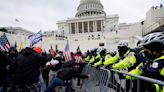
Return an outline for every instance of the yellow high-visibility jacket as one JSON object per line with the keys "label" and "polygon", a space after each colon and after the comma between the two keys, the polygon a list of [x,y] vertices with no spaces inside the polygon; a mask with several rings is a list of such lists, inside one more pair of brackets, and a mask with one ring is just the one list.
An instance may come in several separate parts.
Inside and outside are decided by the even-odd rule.
{"label": "yellow high-visibility jacket", "polygon": [[[105,67],[106,67],[119,61],[120,60],[120,56],[119,51],[114,57],[110,58],[103,63]],[[123,56],[124,57],[126,57],[130,51],[129,49]]]}
{"label": "yellow high-visibility jacket", "polygon": [[136,62],[136,57],[134,56],[135,52],[130,52],[127,57],[126,57],[121,61],[113,65],[112,66],[113,69],[125,69],[133,66]]}
{"label": "yellow high-visibility jacket", "polygon": [[[103,64],[102,58],[103,60],[102,56],[101,59],[93,65],[96,67],[97,67]],[[106,60],[112,57],[108,52],[105,56],[105,60]]]}
{"label": "yellow high-visibility jacket", "polygon": [[86,58],[84,58],[85,63],[86,62],[89,62],[90,58],[89,54]]}
{"label": "yellow high-visibility jacket", "polygon": [[[144,73],[143,67],[144,68],[145,67],[143,62],[139,64],[136,68],[129,72],[131,74],[136,75],[140,75]],[[153,62],[157,62],[158,64],[159,61],[164,60],[164,55],[162,55],[162,56],[154,60],[153,61]],[[164,67],[160,70],[159,71],[160,75],[164,77]],[[126,76],[126,79],[131,79],[132,80],[137,79],[130,76]],[[152,66],[153,66],[153,65],[152,64]],[[163,62],[164,62],[164,61],[163,61]]]}

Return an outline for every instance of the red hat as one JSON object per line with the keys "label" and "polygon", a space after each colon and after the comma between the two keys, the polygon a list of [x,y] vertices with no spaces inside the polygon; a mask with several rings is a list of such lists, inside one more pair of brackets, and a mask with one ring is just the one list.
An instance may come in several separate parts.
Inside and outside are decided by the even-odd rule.
{"label": "red hat", "polygon": [[34,49],[37,53],[41,55],[42,53],[42,48],[38,47],[35,47]]}

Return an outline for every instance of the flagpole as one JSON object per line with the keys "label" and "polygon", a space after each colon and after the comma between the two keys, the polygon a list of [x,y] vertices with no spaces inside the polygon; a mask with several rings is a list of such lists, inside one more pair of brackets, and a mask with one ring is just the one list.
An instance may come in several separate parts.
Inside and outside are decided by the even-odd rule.
{"label": "flagpole", "polygon": [[[41,40],[41,47],[43,49],[43,39]],[[41,35],[44,36],[42,35],[42,30],[40,30],[41,31]],[[42,38],[43,38],[43,37]]]}
{"label": "flagpole", "polygon": [[69,43],[68,39],[67,42],[69,49],[70,49]]}
{"label": "flagpole", "polygon": [[25,43],[25,47],[26,47],[26,43],[27,39],[26,41],[26,36],[24,36]]}
{"label": "flagpole", "polygon": [[[66,42],[64,46],[65,46],[68,44],[69,47],[69,43],[67,39]],[[63,51],[65,51],[65,47],[64,47]]]}
{"label": "flagpole", "polygon": [[19,21],[20,23],[19,19],[15,18],[15,27],[19,27]]}

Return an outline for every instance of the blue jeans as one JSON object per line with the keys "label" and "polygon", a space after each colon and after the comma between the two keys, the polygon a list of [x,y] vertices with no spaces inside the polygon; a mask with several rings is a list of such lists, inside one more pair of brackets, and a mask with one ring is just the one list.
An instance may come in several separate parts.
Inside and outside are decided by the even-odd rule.
{"label": "blue jeans", "polygon": [[41,86],[41,92],[43,92],[46,88],[46,86],[42,76],[42,74],[40,74],[39,79]]}
{"label": "blue jeans", "polygon": [[65,92],[72,92],[72,90],[73,86],[72,88],[73,83],[72,78],[71,80],[67,80],[66,83],[66,88]]}
{"label": "blue jeans", "polygon": [[[48,87],[47,88],[44,92],[54,92],[54,89],[58,86],[65,86],[65,82],[59,78],[57,77],[56,77],[52,79]],[[73,88],[71,86],[72,84],[67,83],[66,88],[66,92],[71,92],[71,88]]]}

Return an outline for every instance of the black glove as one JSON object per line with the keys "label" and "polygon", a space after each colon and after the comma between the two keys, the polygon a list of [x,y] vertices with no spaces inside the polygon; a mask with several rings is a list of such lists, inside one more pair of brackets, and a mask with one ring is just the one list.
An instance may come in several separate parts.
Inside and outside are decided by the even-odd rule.
{"label": "black glove", "polygon": [[150,66],[150,64],[151,62],[147,60],[148,61],[144,61],[143,64],[143,71],[147,71],[147,68],[151,67]]}
{"label": "black glove", "polygon": [[96,69],[99,70],[100,70],[100,66],[97,66]]}
{"label": "black glove", "polygon": [[113,69],[112,65],[110,65],[106,67],[108,70]]}

